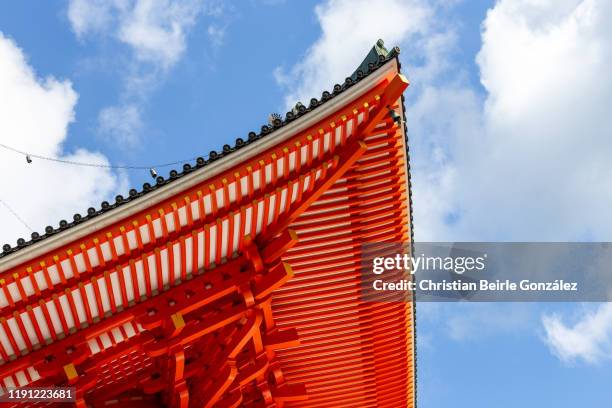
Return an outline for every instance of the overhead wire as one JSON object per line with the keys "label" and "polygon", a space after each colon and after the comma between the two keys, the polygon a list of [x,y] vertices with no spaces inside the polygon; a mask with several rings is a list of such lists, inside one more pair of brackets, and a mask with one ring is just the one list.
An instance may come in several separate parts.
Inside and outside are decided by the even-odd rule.
{"label": "overhead wire", "polygon": [[2,204],[14,217],[16,219],[27,228],[30,232],[34,232],[32,228],[20,217],[18,213],[13,210],[11,206],[9,206],[6,202],[1,199],[0,200],[0,204]]}
{"label": "overhead wire", "polygon": [[[156,168],[161,168],[179,165],[196,161],[199,157],[195,157],[171,162],[151,164],[149,165],[120,165],[99,163],[85,162],[65,159],[37,154],[18,149],[8,145],[0,143],[0,148],[19,154],[25,157],[28,163],[32,163],[32,158],[63,164],[78,166],[89,167],[114,169],[135,170],[148,170],[154,178],[157,176]],[[10,214],[30,231],[35,232],[22,217],[7,203],[4,200],[0,199],[0,204],[2,204]],[[202,155],[201,157],[206,157],[209,155]]]}
{"label": "overhead wire", "polygon": [[[149,170],[153,168],[161,168],[193,162],[199,158],[197,157],[170,162],[145,165],[121,165],[98,163],[85,162],[70,160],[54,157],[46,156],[25,151],[0,143],[0,148],[22,155],[28,160],[29,157],[28,164],[32,158],[65,164],[78,166],[104,168],[115,169],[142,170]],[[205,155],[199,157],[205,157]]]}

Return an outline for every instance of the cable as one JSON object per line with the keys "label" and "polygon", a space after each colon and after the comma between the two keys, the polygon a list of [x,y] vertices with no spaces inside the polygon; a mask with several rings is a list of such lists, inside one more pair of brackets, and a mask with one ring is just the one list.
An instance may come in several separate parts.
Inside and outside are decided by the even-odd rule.
{"label": "cable", "polygon": [[0,198],[0,203],[22,224],[31,232],[34,232],[32,228],[12,209],[8,204],[1,199]]}
{"label": "cable", "polygon": [[93,167],[102,168],[121,169],[144,170],[148,170],[152,168],[160,168],[178,165],[195,161],[199,157],[195,157],[188,159],[165,163],[155,164],[145,166],[135,165],[121,165],[105,164],[81,162],[45,156],[29,153],[0,143],[0,147],[5,149],[22,155],[27,158],[35,158],[43,160],[78,166]]}
{"label": "cable", "polygon": [[[191,162],[196,161],[199,157],[195,157],[188,159],[171,162],[154,164],[145,166],[133,165],[121,165],[105,164],[82,162],[63,159],[35,154],[26,152],[4,144],[0,143],[0,147],[2,148],[24,156],[29,164],[31,162],[31,158],[71,165],[89,167],[116,169],[145,170],[149,170],[152,176],[156,178],[157,174],[154,168],[160,168],[178,165]],[[0,199],[0,203],[22,224],[30,231],[34,232],[32,228],[4,201]],[[202,157],[206,157],[209,155],[203,155]]]}

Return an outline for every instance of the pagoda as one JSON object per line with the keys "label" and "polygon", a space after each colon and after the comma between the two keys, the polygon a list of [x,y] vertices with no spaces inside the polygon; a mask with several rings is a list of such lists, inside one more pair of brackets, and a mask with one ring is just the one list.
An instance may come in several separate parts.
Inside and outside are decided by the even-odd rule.
{"label": "pagoda", "polygon": [[[378,302],[362,300],[359,277],[363,245],[369,242],[412,242],[411,196],[403,95],[409,81],[400,73],[399,48],[387,50],[380,39],[357,70],[342,83],[306,104],[299,103],[283,117],[272,116],[269,123],[222,149],[142,186],[67,221],[3,247],[0,256],[0,394],[16,387],[73,387],[76,407],[411,407],[415,406],[415,331],[414,302]],[[61,406],[50,401],[20,403],[13,406]]]}

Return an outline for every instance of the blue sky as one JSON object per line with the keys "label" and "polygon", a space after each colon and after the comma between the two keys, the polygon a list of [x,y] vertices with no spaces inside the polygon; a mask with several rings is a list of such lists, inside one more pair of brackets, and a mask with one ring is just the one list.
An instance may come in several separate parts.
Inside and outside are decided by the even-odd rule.
{"label": "blue sky", "polygon": [[[246,2],[239,8],[235,5],[223,5],[225,15],[218,17],[201,15],[190,31],[185,43],[188,48],[168,73],[154,74],[159,69],[156,63],[142,63],[140,68],[145,75],[155,75],[142,106],[142,127],[138,132],[140,144],[127,147],[107,141],[99,125],[99,111],[105,107],[121,104],[122,94],[126,92],[124,78],[131,68],[134,56],[132,48],[109,36],[93,35],[76,36],[67,17],[67,2],[46,2],[42,4],[14,3],[4,5],[0,17],[0,26],[4,35],[13,39],[26,55],[30,64],[40,76],[52,75],[59,79],[69,79],[80,96],[75,108],[76,121],[72,122],[66,144],[68,150],[77,146],[101,151],[115,163],[152,163],[197,156],[242,136],[264,124],[268,114],[282,106],[283,91],[276,84],[272,71],[277,65],[297,60],[317,35],[317,25],[312,13],[312,6],[266,5],[260,2]],[[227,27],[222,45],[215,45],[207,30],[214,24]],[[130,174],[130,184],[143,183],[142,174]],[[283,26],[292,28],[288,34],[269,21],[283,21]],[[33,7],[36,11],[36,19],[31,22]],[[238,111],[241,120],[235,120]]]}
{"label": "blue sky", "polygon": [[[612,168],[608,158],[612,148],[610,106],[612,99],[610,20],[612,8],[606,0],[425,1],[421,0],[329,0],[317,2],[270,0],[227,1],[191,0],[182,2],[137,0],[4,2],[0,6],[0,143],[40,154],[101,163],[145,165],[199,156],[258,129],[272,111],[285,112],[289,103],[317,96],[350,74],[378,38],[402,47],[401,62],[412,84],[406,94],[410,136],[417,240],[564,241],[610,241],[611,235]],[[419,401],[421,407],[603,406],[612,399],[608,380],[612,374],[612,308],[608,305],[544,304],[431,304],[419,304]],[[10,205],[35,231],[112,197],[150,180],[147,172],[79,169],[39,162],[27,167],[22,157],[0,150],[0,200]],[[31,233],[0,206],[0,241],[12,242]]]}

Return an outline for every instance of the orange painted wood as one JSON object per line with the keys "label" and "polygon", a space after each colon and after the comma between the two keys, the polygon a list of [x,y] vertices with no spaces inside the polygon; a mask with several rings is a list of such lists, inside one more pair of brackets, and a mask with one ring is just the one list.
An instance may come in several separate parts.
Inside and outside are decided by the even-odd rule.
{"label": "orange painted wood", "polygon": [[[2,327],[17,359],[9,361],[9,352],[0,346],[0,376],[15,379],[18,372],[34,366],[44,377],[35,381],[27,372],[26,381],[39,385],[72,382],[63,366],[46,362],[50,352],[60,361],[73,364],[79,375],[80,403],[95,406],[130,406],[132,394],[147,402],[148,392],[160,395],[165,404],[173,406],[253,406],[258,401],[279,407],[380,407],[411,406],[414,383],[413,361],[412,304],[367,304],[360,299],[358,267],[363,244],[376,240],[409,241],[410,208],[407,202],[406,150],[402,130],[387,117],[389,106],[398,109],[397,101],[408,82],[395,73],[375,84],[362,96],[340,108],[327,118],[261,154],[131,217],[6,272],[2,290],[9,304],[0,311]],[[6,320],[13,319],[26,349],[20,350]],[[35,350],[34,341],[42,345],[44,325],[49,328],[50,343]],[[77,289],[88,325],[79,323]],[[170,285],[162,288],[162,264],[166,262]],[[22,278],[30,281],[35,297],[28,300]],[[129,304],[125,279],[131,280],[134,302]],[[59,282],[53,285],[48,267],[57,267]],[[39,287],[33,275],[40,270],[47,287]],[[74,276],[69,277],[60,262],[67,259]],[[61,313],[52,321],[48,301]],[[7,286],[13,282],[20,299],[14,299]],[[44,321],[37,325],[34,309],[39,307]],[[85,270],[79,271],[75,254],[81,254]],[[32,322],[35,332],[28,334],[23,318]],[[88,301],[85,285],[92,285],[93,302]],[[94,248],[98,261],[90,259],[87,248]],[[102,245],[107,245],[111,257],[104,260]],[[103,296],[111,309],[104,315]],[[155,236],[154,222],[159,222],[160,235]],[[122,300],[121,308],[115,303],[114,292]],[[150,270],[149,257],[154,258],[155,272]],[[197,269],[200,255],[204,262],[203,270]],[[192,201],[197,200],[197,211],[192,211]],[[92,351],[88,342],[97,345],[98,351]],[[295,168],[288,172],[292,156]],[[113,236],[122,241],[116,248]],[[109,274],[117,273],[115,284]],[[62,301],[69,306],[62,313]],[[243,192],[241,175],[246,176]],[[172,216],[169,226],[165,214]],[[140,261],[142,274],[136,271]]]}

